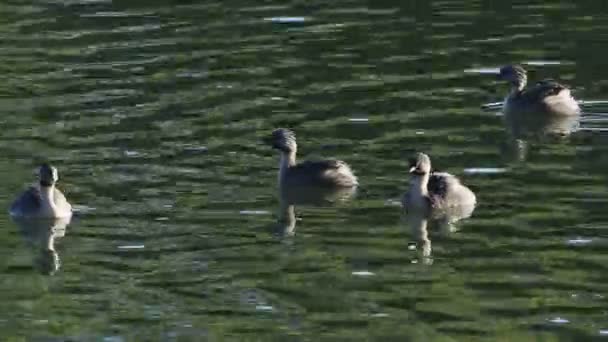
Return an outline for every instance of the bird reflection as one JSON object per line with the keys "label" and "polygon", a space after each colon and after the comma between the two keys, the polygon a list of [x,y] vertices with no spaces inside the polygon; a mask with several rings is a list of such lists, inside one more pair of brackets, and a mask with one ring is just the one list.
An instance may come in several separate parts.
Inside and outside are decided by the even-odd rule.
{"label": "bird reflection", "polygon": [[295,209],[295,205],[331,206],[343,202],[347,201],[355,195],[357,187],[343,187],[333,188],[327,187],[296,186],[292,187],[279,189],[279,197],[280,203],[279,208],[277,229],[280,236],[287,237],[295,235],[296,220]]}
{"label": "bird reflection", "polygon": [[519,161],[525,161],[527,157],[528,145],[530,141],[539,142],[557,142],[569,136],[579,128],[580,124],[580,116],[563,116],[549,115],[542,113],[535,114],[514,112],[504,115],[504,121],[510,136],[509,141],[510,148]]}
{"label": "bird reflection", "polygon": [[34,261],[34,268],[44,275],[53,275],[60,269],[60,259],[54,245],[56,239],[64,237],[67,225],[70,223],[71,217],[65,218],[53,218],[37,219],[13,218],[13,220],[18,227],[27,244],[38,251]]}
{"label": "bird reflection", "polygon": [[429,228],[437,228],[442,234],[447,235],[458,230],[457,222],[471,216],[475,208],[475,204],[471,203],[447,208],[443,210],[435,210],[428,214],[420,212],[408,212],[405,217],[406,221],[410,228],[412,236],[415,242],[415,248],[418,252],[422,263],[429,265],[433,263],[431,241],[429,237]]}

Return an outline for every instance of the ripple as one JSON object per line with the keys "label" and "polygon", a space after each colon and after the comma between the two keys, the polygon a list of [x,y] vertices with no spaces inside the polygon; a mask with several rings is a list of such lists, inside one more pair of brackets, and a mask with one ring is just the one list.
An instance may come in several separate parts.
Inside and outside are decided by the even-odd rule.
{"label": "ripple", "polygon": [[504,102],[494,102],[490,103],[484,104],[480,107],[483,109],[490,110],[502,109],[503,103]]}
{"label": "ripple", "polygon": [[268,305],[256,305],[255,309],[258,311],[269,312],[275,311],[273,307]]}
{"label": "ripple", "polygon": [[264,18],[264,21],[267,21],[275,23],[302,23],[311,20],[304,17],[272,17],[268,18]]}
{"label": "ripple", "polygon": [[526,61],[521,64],[524,64],[534,66],[556,65],[570,64],[572,63],[558,61],[540,60],[533,60],[529,61]]}
{"label": "ripple", "polygon": [[506,168],[479,167],[477,168],[466,168],[462,171],[466,174],[471,174],[469,175],[476,174],[497,174],[504,173],[508,171]]}
{"label": "ripple", "polygon": [[239,214],[244,215],[270,215],[271,213],[270,211],[264,210],[243,210],[239,211]]}
{"label": "ripple", "polygon": [[79,204],[75,205],[74,204],[72,208],[75,213],[83,214],[87,214],[93,212],[97,210],[97,208],[90,206]]}
{"label": "ripple", "polygon": [[608,101],[606,100],[579,100],[578,103],[582,105],[604,105],[608,104]]}
{"label": "ripple", "polygon": [[579,238],[570,239],[566,241],[567,244],[576,246],[585,245],[589,244],[593,242],[593,239],[591,238],[583,238],[579,237]]}
{"label": "ripple", "polygon": [[146,246],[142,244],[140,245],[121,245],[116,247],[119,249],[129,250],[138,249],[144,249],[145,247]]}
{"label": "ripple", "polygon": [[467,73],[485,74],[489,74],[496,75],[500,73],[500,68],[492,67],[482,67],[480,68],[475,68],[465,69],[464,72]]}
{"label": "ripple", "polygon": [[548,319],[549,322],[557,324],[566,324],[571,322],[567,319],[560,317],[556,317]]}

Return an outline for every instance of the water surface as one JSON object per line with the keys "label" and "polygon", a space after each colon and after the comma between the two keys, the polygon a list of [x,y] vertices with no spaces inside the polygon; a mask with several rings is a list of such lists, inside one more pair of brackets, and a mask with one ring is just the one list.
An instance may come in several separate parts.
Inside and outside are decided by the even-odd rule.
{"label": "water surface", "polygon": [[[0,99],[1,209],[33,178],[34,166],[48,159],[60,169],[60,186],[81,211],[54,246],[59,262],[52,273],[40,268],[40,247],[4,214],[1,233],[0,339],[105,341],[156,340],[421,340],[589,340],[607,334],[607,319],[606,160],[605,102],[586,102],[587,118],[573,131],[556,138],[537,133],[514,137],[497,112],[480,109],[483,104],[501,101],[507,89],[485,71],[509,62],[526,63],[532,80],[553,76],[571,85],[577,98],[588,101],[605,99],[608,70],[603,59],[608,18],[601,2],[529,1],[504,4],[451,1],[373,3],[360,1],[258,3],[227,1],[210,4],[127,1],[23,1],[0,5],[1,71]],[[280,206],[275,183],[279,156],[261,141],[274,127],[291,127],[297,132],[300,158],[336,157],[350,162],[362,185],[354,199],[331,206],[296,205],[293,235],[277,231]],[[415,150],[429,153],[436,168],[459,175],[478,194],[479,204],[472,216],[448,230],[429,223],[427,238],[433,244],[428,257],[399,211],[398,200],[407,187],[407,159]]]}

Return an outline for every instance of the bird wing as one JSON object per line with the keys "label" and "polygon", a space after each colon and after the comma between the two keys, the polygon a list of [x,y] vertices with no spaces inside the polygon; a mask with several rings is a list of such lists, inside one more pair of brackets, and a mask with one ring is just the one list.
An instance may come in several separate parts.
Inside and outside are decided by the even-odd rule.
{"label": "bird wing", "polygon": [[569,88],[551,79],[547,79],[538,82],[533,86],[526,89],[520,94],[523,100],[528,100],[531,102],[544,99],[549,96],[557,95],[562,91]]}
{"label": "bird wing", "polygon": [[[299,180],[297,182],[308,183],[315,183],[321,185],[336,185],[337,174],[346,172],[351,173],[349,166],[344,161],[329,159],[327,160],[313,161],[306,161],[298,164],[290,168],[289,173],[291,174],[290,178]],[[344,184],[346,186],[353,184]]]}
{"label": "bird wing", "polygon": [[37,210],[40,206],[41,202],[39,189],[35,187],[30,187],[25,191],[11,204],[10,211],[13,214],[19,215],[21,213],[25,213]]}
{"label": "bird wing", "polygon": [[430,177],[429,176],[429,181],[427,187],[429,194],[437,196],[444,197],[448,192],[449,184],[448,177],[454,177],[445,173],[432,173]]}

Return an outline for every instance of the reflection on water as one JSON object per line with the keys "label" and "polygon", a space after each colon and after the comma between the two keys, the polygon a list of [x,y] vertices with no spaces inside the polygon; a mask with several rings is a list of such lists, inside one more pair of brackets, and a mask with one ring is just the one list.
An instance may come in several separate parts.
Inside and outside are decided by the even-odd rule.
{"label": "reflection on water", "polygon": [[504,116],[506,125],[513,140],[522,139],[528,139],[548,137],[561,138],[569,135],[577,130],[579,126],[580,116],[559,116],[540,113],[533,115],[529,113],[514,113]]}
{"label": "reflection on water", "polygon": [[509,141],[508,145],[518,161],[522,161],[526,160],[530,142],[534,143],[543,142],[555,143],[563,140],[579,129],[580,120],[580,116],[561,116],[549,115],[541,113],[534,115],[530,113],[511,113],[503,117],[509,133]]}
{"label": "reflection on water", "polygon": [[424,264],[433,264],[431,241],[429,237],[429,230],[431,229],[439,232],[443,235],[448,235],[451,233],[458,231],[457,222],[470,217],[475,209],[475,203],[469,203],[464,205],[450,207],[444,210],[435,210],[428,215],[418,212],[413,211],[406,214],[406,221],[410,228],[411,233],[415,240],[417,249],[420,253],[420,258]]}
{"label": "reflection on water", "polygon": [[61,265],[59,255],[55,248],[55,244],[56,240],[65,236],[67,226],[70,225],[71,217],[65,218],[34,219],[18,218],[12,218],[13,222],[18,226],[20,232],[27,244],[33,249],[35,254],[34,261],[34,268],[43,274],[52,275],[58,271]]}
{"label": "reflection on water", "polygon": [[340,188],[305,186],[293,186],[291,187],[283,187],[279,189],[279,205],[278,224],[279,234],[285,237],[295,235],[296,222],[295,207],[300,205],[305,206],[331,206],[339,203],[343,203],[353,198],[357,191],[357,187],[344,187]]}

